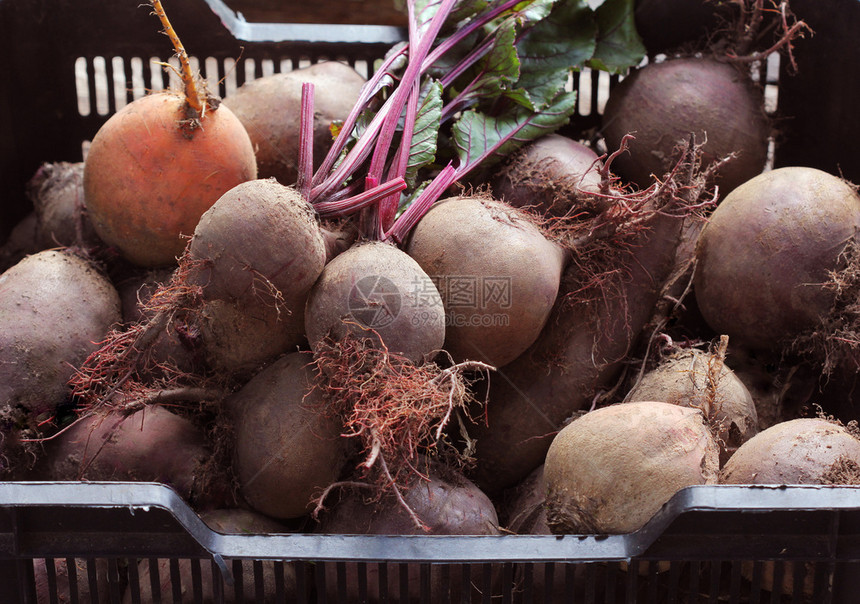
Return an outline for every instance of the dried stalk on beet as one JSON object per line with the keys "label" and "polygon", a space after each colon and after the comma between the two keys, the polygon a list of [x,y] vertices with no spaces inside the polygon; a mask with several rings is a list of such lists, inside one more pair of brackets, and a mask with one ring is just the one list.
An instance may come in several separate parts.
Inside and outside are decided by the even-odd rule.
{"label": "dried stalk on beet", "polygon": [[179,37],[168,18],[160,0],[151,0],[153,12],[159,19],[163,27],[163,32],[171,41],[180,64],[179,74],[183,82],[184,94],[187,103],[190,110],[187,124],[189,131],[201,126],[199,120],[204,116],[209,104],[208,99],[199,93],[195,75],[192,71],[188,55]]}

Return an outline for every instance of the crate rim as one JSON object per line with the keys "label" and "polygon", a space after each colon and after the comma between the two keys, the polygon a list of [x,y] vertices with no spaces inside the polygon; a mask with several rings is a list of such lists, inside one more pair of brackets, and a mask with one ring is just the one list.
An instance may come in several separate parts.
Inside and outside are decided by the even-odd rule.
{"label": "crate rim", "polygon": [[356,24],[248,22],[240,12],[234,11],[221,0],[205,0],[209,7],[221,20],[225,28],[229,30],[237,40],[248,42],[283,42],[330,43],[333,39],[340,43],[357,44],[388,44],[393,45],[406,40],[408,36],[406,28],[392,25]]}
{"label": "crate rim", "polygon": [[[860,510],[860,486],[835,485],[698,485],[684,488],[674,495],[646,525],[633,533],[616,535],[517,535],[469,536],[447,535],[343,535],[308,533],[248,534],[224,534],[210,529],[171,487],[158,483],[129,482],[8,482],[0,483],[0,509],[14,516],[19,510],[64,507],[94,511],[100,509],[128,509],[131,516],[157,509],[165,510],[197,542],[204,552],[216,558],[284,559],[314,561],[393,561],[446,563],[459,562],[556,562],[576,560],[601,561],[626,561],[647,555],[648,550],[680,515],[697,512],[716,512],[749,514],[822,512],[829,515]],[[17,552],[0,546],[0,558],[29,556],[25,546]],[[24,532],[16,529],[12,538],[0,543],[14,543],[13,550],[26,541]]]}

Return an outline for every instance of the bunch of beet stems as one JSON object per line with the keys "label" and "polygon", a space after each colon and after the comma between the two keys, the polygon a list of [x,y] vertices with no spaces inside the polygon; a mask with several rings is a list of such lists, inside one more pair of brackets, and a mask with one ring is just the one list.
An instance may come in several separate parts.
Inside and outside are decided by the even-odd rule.
{"label": "bunch of beet stems", "polygon": [[[361,229],[368,238],[400,243],[435,201],[455,182],[465,176],[516,136],[518,130],[514,130],[478,155],[456,165],[449,162],[397,217],[400,193],[407,188],[405,177],[409,162],[419,100],[421,78],[431,66],[470,35],[500,16],[522,4],[522,0],[506,0],[477,16],[464,27],[434,48],[433,44],[458,0],[442,0],[426,31],[419,31],[415,0],[408,0],[408,43],[392,50],[366,84],[319,169],[313,174],[313,84],[305,83],[303,87],[298,189],[322,217],[344,216],[369,207],[371,211],[369,225]],[[338,163],[362,114],[387,81],[396,79],[393,69],[407,58],[405,70],[390,95],[352,147]],[[493,39],[488,37],[458,62],[440,82],[444,90],[492,49]],[[467,105],[468,86],[442,109],[441,122],[447,121]],[[401,118],[403,123],[401,140],[393,156],[389,157]],[[362,182],[360,172],[370,159]]]}
{"label": "bunch of beet stems", "polygon": [[[428,209],[450,185],[476,167],[484,157],[491,154],[509,139],[502,139],[479,156],[456,167],[450,164],[444,167],[395,221],[400,192],[407,188],[404,176],[408,167],[422,76],[437,61],[465,38],[498,17],[522,4],[522,0],[506,0],[474,17],[469,24],[433,48],[438,35],[459,0],[439,0],[438,9],[421,32],[414,0],[408,0],[409,18],[409,42],[393,49],[367,83],[317,172],[313,174],[313,85],[306,83],[302,88],[300,167],[297,188],[322,217],[344,216],[369,207],[374,213],[374,230],[366,235],[370,238],[400,242]],[[174,283],[169,290],[168,299],[153,320],[123,334],[114,344],[120,346],[122,358],[103,361],[109,365],[145,350],[171,316],[177,294]],[[179,58],[186,99],[193,110],[202,116],[205,111],[205,102],[196,86],[187,55],[159,0],[152,0],[153,10],[171,41]],[[344,153],[352,132],[379,92],[393,82],[396,86],[350,150]],[[460,60],[440,84],[449,87],[453,79],[480,60],[492,46],[492,33],[481,45]],[[134,372],[130,366],[100,399],[107,400]],[[404,122],[400,143],[393,160],[388,158],[402,117]],[[83,389],[90,378],[81,373],[72,383]],[[468,88],[453,100],[449,107],[463,107],[462,97]],[[404,63],[405,70],[398,80],[393,71]],[[187,299],[196,295],[193,287],[179,297]],[[99,366],[96,371],[110,373],[111,369]],[[362,178],[361,169],[369,162],[369,166]]]}

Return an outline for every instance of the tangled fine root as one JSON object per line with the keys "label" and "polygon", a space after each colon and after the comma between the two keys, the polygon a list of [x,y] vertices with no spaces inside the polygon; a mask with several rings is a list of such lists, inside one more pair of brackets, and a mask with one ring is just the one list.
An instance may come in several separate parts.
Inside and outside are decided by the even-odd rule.
{"label": "tangled fine root", "polygon": [[[77,370],[69,382],[74,396],[79,400],[83,409],[89,411],[121,410],[129,414],[145,404],[174,401],[185,396],[193,397],[207,394],[204,382],[200,378],[183,372],[171,365],[157,364],[151,354],[154,343],[168,329],[180,329],[194,332],[193,319],[200,304],[202,287],[190,284],[188,276],[192,270],[196,270],[195,263],[184,255],[169,282],[159,286],[150,298],[142,306],[143,319],[129,326],[113,329]],[[143,375],[152,373],[155,368],[163,378],[145,385]]]}
{"label": "tangled fine root", "polygon": [[25,474],[34,467],[41,454],[41,445],[36,441],[45,431],[49,430],[53,417],[44,419],[33,418],[26,409],[10,404],[0,405],[0,480],[14,480],[21,479],[17,472]]}
{"label": "tangled fine root", "polygon": [[840,268],[829,272],[829,281],[824,284],[824,288],[832,293],[834,297],[830,312],[823,316],[820,323],[814,328],[806,331],[787,344],[787,351],[797,353],[820,366],[823,376],[830,376],[838,369],[845,369],[852,372],[860,371],[860,243],[851,239],[841,253],[839,259]]}
{"label": "tangled fine root", "polygon": [[[565,294],[565,304],[608,304],[612,301],[620,301],[621,308],[626,310],[625,286],[636,249],[651,229],[653,221],[660,216],[674,217],[680,220],[703,220],[717,204],[718,190],[709,188],[713,175],[735,156],[728,156],[703,167],[702,148],[705,143],[697,143],[693,137],[677,144],[675,165],[660,179],[656,179],[648,188],[631,190],[622,186],[611,170],[613,160],[627,151],[632,135],[625,135],[618,150],[600,159],[605,161],[600,171],[602,177],[601,192],[584,195],[593,199],[575,207],[565,216],[547,219],[543,225],[549,237],[558,242],[570,252],[572,269],[568,270],[565,278],[575,283]],[[598,213],[591,212],[592,208],[602,208]]]}
{"label": "tangled fine root", "polygon": [[336,414],[344,420],[344,436],[360,439],[363,460],[358,467],[379,487],[379,495],[393,491],[402,505],[416,518],[403,500],[401,490],[415,483],[415,478],[428,479],[420,467],[420,460],[431,456],[457,467],[466,468],[472,463],[468,445],[461,451],[445,432],[455,416],[470,419],[469,409],[476,401],[464,372],[475,370],[486,372],[492,367],[479,362],[465,362],[444,368],[434,363],[416,364],[404,357],[379,346],[379,339],[350,334],[339,340],[327,339],[317,352],[313,362],[319,379],[317,387],[323,389],[327,412]]}

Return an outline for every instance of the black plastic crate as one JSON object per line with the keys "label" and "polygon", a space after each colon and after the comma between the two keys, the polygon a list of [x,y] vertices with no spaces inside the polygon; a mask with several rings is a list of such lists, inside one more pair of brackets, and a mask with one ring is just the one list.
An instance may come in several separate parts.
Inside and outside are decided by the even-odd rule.
{"label": "black plastic crate", "polygon": [[[856,603],[860,587],[860,487],[793,486],[789,487],[693,486],[680,491],[640,530],[627,535],[380,536],[292,534],[226,535],[211,531],[171,488],[153,483],[66,483],[0,482],[0,602],[35,602],[34,580],[40,573],[54,602],[149,602],[152,576],[147,580],[138,568],[160,568],[159,581],[178,597],[170,602],[237,601],[344,602],[351,601],[426,602],[660,602],[673,603],[760,602]],[[65,567],[74,569],[75,585],[90,595],[76,600],[56,577]],[[179,573],[184,564],[191,572]]]}
{"label": "black plastic crate", "polygon": [[[680,492],[647,526],[633,534],[605,536],[523,536],[479,537],[283,535],[222,535],[211,531],[175,493],[163,485],[114,483],[6,483],[0,483],[0,603],[34,601],[37,573],[46,583],[49,602],[147,602],[146,589],[153,582],[137,570],[157,567],[173,601],[262,601],[269,581],[274,581],[275,601],[316,602],[376,601],[395,602],[811,602],[860,602],[860,490],[852,487],[693,487]],[[0,0],[0,45],[6,74],[0,92],[0,237],[29,211],[23,188],[43,161],[80,161],[83,144],[116,109],[164,77],[151,58],[167,59],[172,52],[154,17],[136,0]],[[172,22],[220,95],[269,69],[278,71],[325,59],[344,60],[365,73],[405,32],[397,27],[375,26],[246,23],[219,0],[181,0],[168,7]],[[797,0],[824,31],[842,26],[837,35],[815,43],[830,75],[837,64],[844,84],[826,83],[847,92],[845,99],[827,104],[819,86],[812,116],[796,108],[809,106],[803,77],[768,72],[768,82],[779,87],[779,105],[795,112],[780,115],[783,127],[775,159],[813,165],[806,146],[792,144],[807,135],[815,111],[828,115],[819,131],[826,142],[830,122],[840,122],[834,142],[844,141],[839,166],[849,178],[859,169],[856,125],[857,49],[845,54],[846,42],[860,27],[860,0],[827,0],[836,10],[829,21],[816,0]],[[595,72],[579,74],[570,84],[582,93],[576,127],[585,129],[598,125],[600,96],[616,80]],[[182,583],[184,567],[190,567],[190,583]],[[778,589],[765,590],[770,575]],[[63,568],[76,570],[63,580]],[[802,62],[815,64],[815,54]]]}

